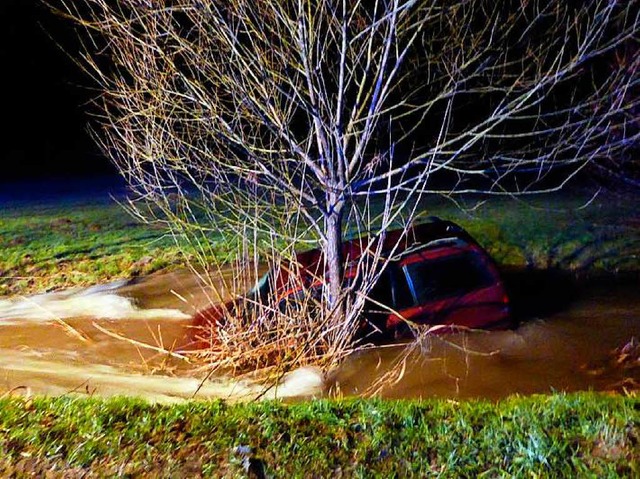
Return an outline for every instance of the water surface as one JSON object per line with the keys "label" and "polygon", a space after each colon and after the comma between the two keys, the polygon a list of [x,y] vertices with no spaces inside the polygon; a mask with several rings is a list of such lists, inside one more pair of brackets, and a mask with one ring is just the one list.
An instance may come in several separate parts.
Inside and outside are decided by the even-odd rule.
{"label": "water surface", "polygon": [[[621,359],[620,350],[634,338],[640,338],[640,296],[637,281],[587,283],[576,288],[543,276],[532,282],[528,273],[510,279],[515,313],[524,320],[516,330],[490,332],[478,331],[430,337],[417,344],[378,347],[356,354],[326,378],[323,389],[311,381],[310,395],[345,396],[371,394],[395,398],[500,398],[514,393],[525,394],[583,390],[624,390],[640,383],[640,361],[634,356]],[[253,398],[263,390],[256,383],[219,378],[203,379],[204,373],[194,364],[166,351],[175,351],[186,342],[191,314],[215,299],[231,295],[230,287],[225,287],[225,271],[215,279],[217,295],[200,285],[199,279],[187,271],[151,276],[135,283],[107,285],[95,288],[10,300],[0,300],[0,390],[5,393],[88,394],[106,395],[135,394],[155,400],[170,401],[193,397]],[[296,388],[295,396],[305,391]]]}

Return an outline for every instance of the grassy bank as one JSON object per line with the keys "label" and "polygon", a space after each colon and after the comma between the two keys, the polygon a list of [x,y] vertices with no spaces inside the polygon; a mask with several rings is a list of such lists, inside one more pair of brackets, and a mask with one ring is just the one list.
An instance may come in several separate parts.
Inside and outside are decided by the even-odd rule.
{"label": "grassy bank", "polygon": [[177,267],[185,263],[185,259],[172,237],[159,228],[140,223],[126,213],[122,207],[114,202],[97,202],[84,204],[40,205],[29,205],[6,208],[0,212],[0,274],[0,295],[30,294],[68,287],[93,285],[98,283],[147,274]]}
{"label": "grassy bank", "polygon": [[[102,201],[82,204],[23,205],[0,209],[0,295],[28,294],[75,286],[83,286],[175,268],[185,264],[185,258],[173,240],[164,230],[137,222],[114,202]],[[640,271],[640,217],[636,210],[637,198],[619,198],[609,194],[600,196],[585,206],[591,196],[584,194],[575,196],[556,195],[524,200],[494,198],[482,203],[467,199],[462,205],[432,198],[425,202],[423,215],[436,215],[459,222],[483,244],[500,264],[541,268],[557,268],[574,271]],[[230,253],[221,241],[212,248],[212,255],[224,260]]]}
{"label": "grassy bank", "polygon": [[170,406],[151,405],[132,399],[101,399],[79,400],[68,397],[52,399],[4,399],[0,401],[0,471],[2,475],[50,477],[126,476],[197,477],[201,475],[234,477],[244,475],[246,465],[271,477],[423,477],[431,475],[442,477],[629,477],[640,475],[640,398],[582,394],[507,399],[499,403],[439,401],[382,401],[308,402],[289,406],[276,403],[228,405],[221,402],[194,402]]}

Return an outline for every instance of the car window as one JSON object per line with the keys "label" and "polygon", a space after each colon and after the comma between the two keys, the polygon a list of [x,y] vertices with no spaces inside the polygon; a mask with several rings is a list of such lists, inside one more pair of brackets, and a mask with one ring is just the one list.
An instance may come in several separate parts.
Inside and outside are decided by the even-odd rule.
{"label": "car window", "polygon": [[368,294],[368,303],[365,310],[372,312],[383,312],[387,313],[394,306],[390,273],[389,267],[383,271],[375,284]]}
{"label": "car window", "polygon": [[392,311],[409,307],[413,305],[413,300],[404,274],[395,262],[392,262],[387,265],[374,286],[368,294],[369,303],[366,308],[367,311],[374,312],[380,312],[388,314]]}
{"label": "car window", "polygon": [[470,252],[450,256],[413,262],[403,267],[414,301],[419,305],[431,301],[444,298],[464,295],[471,291],[491,285],[495,281],[491,272],[486,266],[479,254]]}
{"label": "car window", "polygon": [[273,274],[272,272],[267,272],[259,279],[251,290],[247,293],[247,297],[248,297],[255,302],[265,303],[267,300],[271,291],[271,286]]}
{"label": "car window", "polygon": [[413,306],[413,298],[405,275],[398,265],[392,263],[390,266],[390,275],[392,286],[393,301],[394,309],[397,311]]}

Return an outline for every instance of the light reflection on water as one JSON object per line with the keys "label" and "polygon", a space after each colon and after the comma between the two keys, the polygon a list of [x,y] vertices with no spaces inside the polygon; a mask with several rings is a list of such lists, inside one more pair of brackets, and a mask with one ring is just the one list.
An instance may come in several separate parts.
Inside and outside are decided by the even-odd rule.
{"label": "light reflection on water", "polygon": [[[377,390],[380,396],[398,398],[412,397],[483,398],[495,399],[514,393],[524,394],[591,389],[606,390],[640,382],[640,363],[617,364],[612,352],[640,335],[640,297],[637,283],[606,287],[600,286],[587,288],[564,310],[543,319],[529,320],[513,331],[471,332],[429,338],[420,345],[377,348],[354,355],[326,381],[325,389],[336,395],[358,395]],[[64,322],[59,320],[37,321],[33,316],[17,319],[15,305],[12,318],[7,303],[0,303],[0,389],[52,394],[78,393],[107,395],[134,394],[157,400],[170,401],[191,397],[198,390],[197,397],[252,398],[259,393],[258,386],[246,381],[211,380],[204,383],[192,374],[194,366],[182,360],[142,347],[142,343],[170,349],[184,343],[188,325],[186,317],[208,302],[207,294],[187,272],[151,277],[135,285],[93,291],[88,305],[102,310],[109,305],[101,300],[104,296],[117,294],[131,298],[129,304],[137,313],[126,318],[96,319],[90,308],[77,317],[65,316],[58,307],[46,302],[59,300],[61,296],[38,297],[38,308],[66,318]],[[115,335],[132,339],[138,343],[119,340]],[[377,384],[382,376],[388,379],[381,385]],[[318,394],[318,385],[312,382],[314,391]]]}

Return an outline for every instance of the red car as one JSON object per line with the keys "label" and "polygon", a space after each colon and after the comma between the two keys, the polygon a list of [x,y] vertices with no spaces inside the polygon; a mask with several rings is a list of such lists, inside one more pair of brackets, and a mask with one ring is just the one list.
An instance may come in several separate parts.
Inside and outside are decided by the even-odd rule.
{"label": "red car", "polygon": [[[375,334],[382,338],[397,335],[405,329],[407,322],[419,324],[454,326],[477,329],[501,329],[511,326],[507,295],[496,266],[489,256],[466,231],[454,223],[434,218],[429,222],[414,226],[403,236],[401,230],[391,231],[386,234],[382,249],[383,253],[393,254],[377,282],[368,295],[370,299],[364,309],[362,335]],[[297,254],[297,272],[293,275],[282,267],[272,270],[264,276],[252,290],[242,297],[201,311],[194,318],[194,326],[207,326],[224,321],[225,314],[244,315],[258,301],[276,308],[299,301],[301,296],[321,295],[322,282],[319,276],[323,263],[322,251],[315,249]],[[342,256],[345,260],[345,281],[354,280],[355,267],[369,241],[368,236],[343,243]]]}

